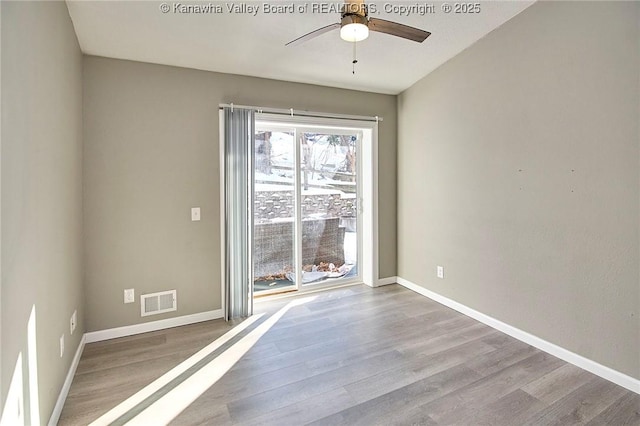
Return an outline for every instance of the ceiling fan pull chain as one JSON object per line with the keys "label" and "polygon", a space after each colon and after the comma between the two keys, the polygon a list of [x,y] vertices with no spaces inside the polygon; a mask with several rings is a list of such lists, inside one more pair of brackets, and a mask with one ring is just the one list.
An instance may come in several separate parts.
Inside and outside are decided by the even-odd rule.
{"label": "ceiling fan pull chain", "polygon": [[358,61],[357,62],[356,51],[356,46],[357,42],[353,42],[353,53],[352,70],[352,74],[356,75],[355,74],[355,65]]}

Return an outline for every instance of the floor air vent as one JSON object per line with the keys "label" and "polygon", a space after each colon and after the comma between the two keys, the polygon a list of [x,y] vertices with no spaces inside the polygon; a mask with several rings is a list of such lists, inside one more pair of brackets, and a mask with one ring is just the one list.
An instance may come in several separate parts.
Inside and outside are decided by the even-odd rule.
{"label": "floor air vent", "polygon": [[141,316],[148,316],[177,310],[177,303],[176,290],[172,290],[163,292],[141,295]]}

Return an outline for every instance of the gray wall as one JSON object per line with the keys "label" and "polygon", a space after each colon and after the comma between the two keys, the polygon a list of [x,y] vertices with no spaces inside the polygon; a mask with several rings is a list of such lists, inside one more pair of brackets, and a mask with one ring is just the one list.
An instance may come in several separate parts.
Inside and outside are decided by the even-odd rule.
{"label": "gray wall", "polygon": [[[398,101],[399,128],[398,167],[398,275],[404,278],[528,332],[636,378],[640,378],[639,178],[640,32],[640,3],[632,2],[538,2],[401,94]],[[436,279],[436,264],[445,266],[445,280]]]}
{"label": "gray wall", "polygon": [[[207,311],[220,308],[219,157],[218,104],[229,103],[364,115],[378,115],[384,117],[379,129],[380,215],[380,277],[396,276],[396,97],[254,78],[95,57],[84,57],[84,203],[87,330],[91,331]],[[178,290],[178,312],[140,318],[139,303],[123,305],[124,288],[135,288],[137,301],[140,294],[174,288]],[[194,205],[202,208],[202,221],[190,222],[190,209]]]}
{"label": "gray wall", "polygon": [[[3,406],[18,354],[23,353],[25,380],[27,387],[27,322],[33,305],[36,309],[38,375],[41,421],[48,420],[84,330],[82,325],[83,303],[82,278],[82,142],[82,57],[65,2],[6,2],[1,3],[2,78],[1,157],[2,298],[1,303],[2,325],[1,398]],[[69,321],[74,309],[78,309],[79,325],[72,337],[69,333]],[[59,355],[59,337],[65,333],[65,353],[62,359]]]}

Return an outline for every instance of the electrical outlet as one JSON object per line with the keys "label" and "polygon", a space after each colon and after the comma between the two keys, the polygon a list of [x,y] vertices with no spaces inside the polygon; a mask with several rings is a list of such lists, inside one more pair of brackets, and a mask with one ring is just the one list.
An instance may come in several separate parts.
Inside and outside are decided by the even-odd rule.
{"label": "electrical outlet", "polygon": [[134,289],[125,289],[124,292],[124,302],[125,304],[130,303],[134,303],[135,300]]}
{"label": "electrical outlet", "polygon": [[74,311],[70,319],[70,334],[72,335],[75,330],[77,322],[77,310],[74,310]]}
{"label": "electrical outlet", "polygon": [[200,213],[200,209],[199,207],[195,207],[191,209],[191,220],[194,221],[200,221],[201,217]]}
{"label": "electrical outlet", "polygon": [[444,279],[444,268],[441,266],[437,266],[437,277],[441,279]]}
{"label": "electrical outlet", "polygon": [[64,352],[64,348],[65,344],[64,339],[64,333],[60,338],[60,356],[62,359]]}

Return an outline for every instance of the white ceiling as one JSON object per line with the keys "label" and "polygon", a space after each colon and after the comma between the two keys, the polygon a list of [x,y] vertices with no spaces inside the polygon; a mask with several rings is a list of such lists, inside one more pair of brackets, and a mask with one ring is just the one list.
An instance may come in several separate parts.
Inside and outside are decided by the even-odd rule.
{"label": "white ceiling", "polygon": [[[284,47],[285,43],[318,28],[339,21],[338,13],[264,13],[263,3],[298,6],[307,2],[309,8],[322,3],[334,6],[339,3],[323,1],[292,2],[280,0],[248,1],[231,0],[227,1],[84,1],[66,0],[82,51],[86,54],[198,69],[391,94],[399,93],[484,36],[531,5],[533,1],[489,1],[480,3],[480,13],[471,14],[442,12],[443,2],[403,1],[369,1],[381,12],[372,16],[401,23],[430,31],[432,35],[422,44],[383,34],[372,32],[367,40],[357,44],[356,75],[352,74],[352,44],[341,40],[337,29],[296,47]],[[434,13],[413,14],[385,13],[385,5],[403,6],[432,4]],[[223,13],[177,13],[174,8],[179,5],[222,6]],[[260,7],[258,14],[228,12],[227,5]],[[160,12],[163,2],[170,7],[168,14]]]}

